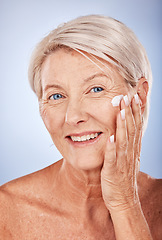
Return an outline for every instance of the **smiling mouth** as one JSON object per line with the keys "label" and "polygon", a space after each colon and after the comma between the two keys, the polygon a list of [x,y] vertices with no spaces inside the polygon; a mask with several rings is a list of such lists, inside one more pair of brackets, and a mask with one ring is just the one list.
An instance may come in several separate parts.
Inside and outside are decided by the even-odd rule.
{"label": "smiling mouth", "polygon": [[93,140],[99,136],[102,132],[100,132],[98,133],[91,134],[80,136],[82,137],[78,136],[68,136],[68,138],[69,138],[74,142],[85,142]]}

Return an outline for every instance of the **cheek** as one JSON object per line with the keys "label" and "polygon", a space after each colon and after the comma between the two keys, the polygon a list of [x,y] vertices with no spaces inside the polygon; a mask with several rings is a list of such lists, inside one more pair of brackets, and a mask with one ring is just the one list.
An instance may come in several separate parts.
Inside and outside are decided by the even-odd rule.
{"label": "cheek", "polygon": [[47,106],[49,107],[44,107],[41,111],[41,113],[42,119],[48,131],[51,135],[54,134],[56,134],[58,131],[62,126],[64,121],[64,113],[63,115],[62,111],[54,109],[52,106]]}
{"label": "cheek", "polygon": [[95,119],[103,125],[101,126],[105,126],[106,129],[111,130],[109,129],[114,129],[116,125],[116,117],[119,110],[116,106],[115,109],[112,105],[110,100],[108,99],[101,99],[94,102],[89,109],[90,109],[90,115]]}

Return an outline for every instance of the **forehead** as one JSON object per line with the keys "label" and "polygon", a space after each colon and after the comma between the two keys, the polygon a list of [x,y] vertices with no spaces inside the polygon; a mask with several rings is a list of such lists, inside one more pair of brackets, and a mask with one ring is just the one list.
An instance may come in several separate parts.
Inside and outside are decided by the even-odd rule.
{"label": "forehead", "polygon": [[63,48],[57,50],[48,56],[45,60],[42,66],[41,72],[41,76],[42,86],[43,86],[52,82],[50,81],[57,81],[62,82],[69,81],[74,78],[79,80],[79,83],[91,75],[94,74],[104,73],[109,79],[114,80],[121,78],[121,77],[116,69],[109,63],[96,57],[95,58],[89,54],[84,52],[78,52],[74,50],[70,49],[63,49]]}

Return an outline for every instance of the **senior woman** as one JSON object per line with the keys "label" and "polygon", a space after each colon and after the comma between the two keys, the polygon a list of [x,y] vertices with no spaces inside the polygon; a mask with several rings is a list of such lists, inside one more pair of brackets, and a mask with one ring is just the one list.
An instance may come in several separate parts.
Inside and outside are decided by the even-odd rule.
{"label": "senior woman", "polygon": [[40,113],[46,127],[50,134],[53,141],[63,158],[59,161],[44,169],[1,186],[0,193],[0,239],[27,240],[41,239],[82,240],[111,240],[115,239],[122,240],[162,239],[161,220],[161,181],[139,171],[141,143],[142,135],[147,125],[149,97],[151,85],[151,69],[144,49],[130,29],[117,20],[107,17],[95,15],[91,15],[78,18],[62,25],[55,29],[38,44],[33,54],[29,69],[29,78],[32,88],[38,97]]}

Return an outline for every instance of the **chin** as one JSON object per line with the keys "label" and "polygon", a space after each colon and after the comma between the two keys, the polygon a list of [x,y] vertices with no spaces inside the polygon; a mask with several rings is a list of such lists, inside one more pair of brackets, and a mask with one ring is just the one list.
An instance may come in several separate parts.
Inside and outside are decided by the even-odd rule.
{"label": "chin", "polygon": [[86,158],[73,159],[72,161],[72,158],[70,162],[73,166],[74,167],[79,170],[86,170],[84,171],[93,170],[99,168],[101,168],[103,164],[103,158],[99,157],[98,158],[94,157],[90,157],[88,158],[84,159]]}

